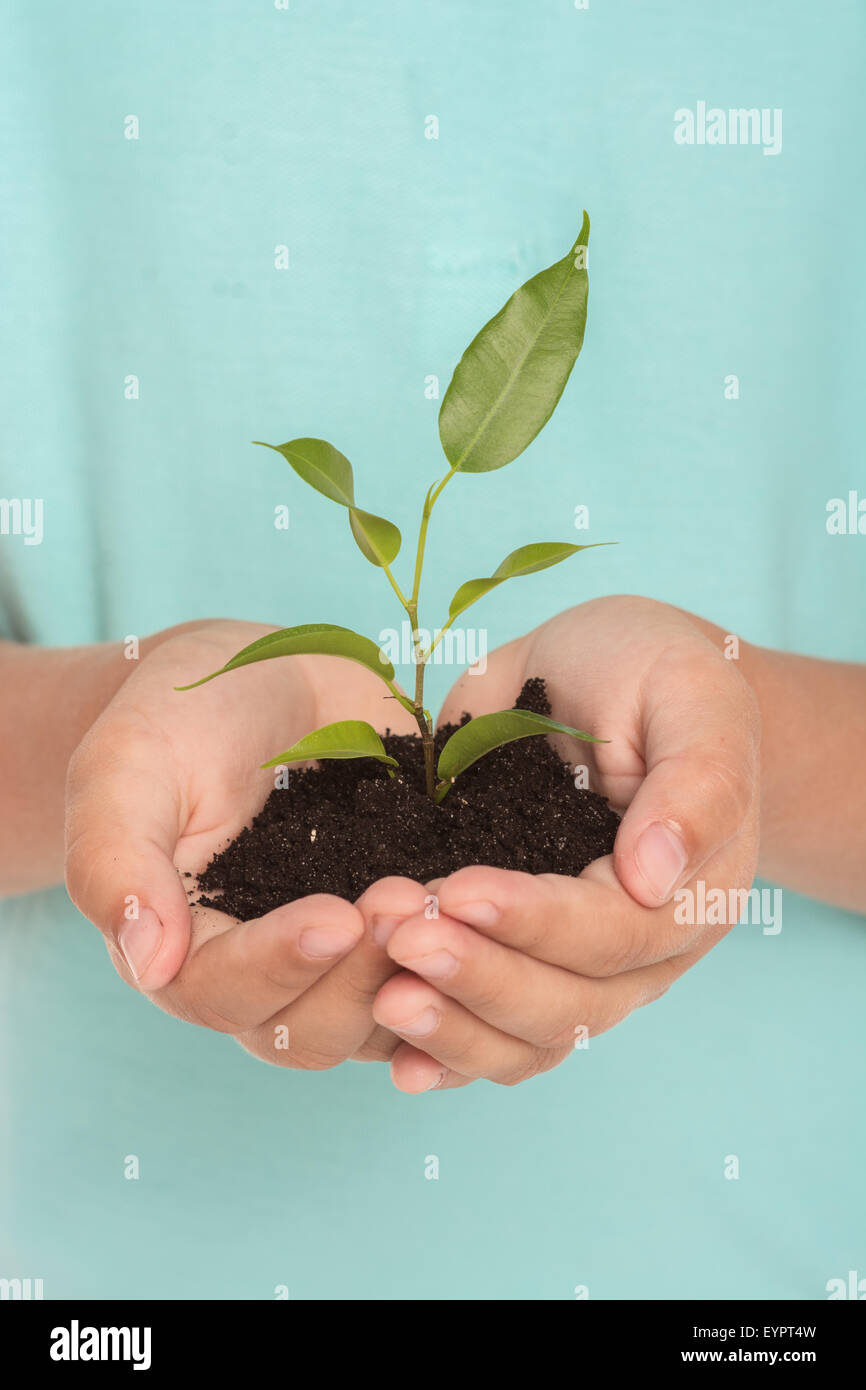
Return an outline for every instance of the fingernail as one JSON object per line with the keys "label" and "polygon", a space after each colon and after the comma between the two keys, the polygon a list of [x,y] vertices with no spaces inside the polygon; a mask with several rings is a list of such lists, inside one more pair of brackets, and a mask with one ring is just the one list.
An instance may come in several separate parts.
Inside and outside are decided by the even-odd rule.
{"label": "fingernail", "polygon": [[679,836],[668,827],[660,823],[654,823],[647,827],[640,836],[635,847],[635,863],[653,895],[661,901],[668,899],[679,881],[687,864],[687,854]]}
{"label": "fingernail", "polygon": [[162,924],[157,914],[151,908],[142,908],[137,919],[128,922],[119,933],[118,944],[135,979],[140,979],[154,959],[161,946],[164,932]]}
{"label": "fingernail", "polygon": [[430,1005],[419,1014],[405,1023],[392,1025],[398,1033],[419,1037],[426,1036],[432,1033],[438,1025],[440,1018],[439,1011]]}
{"label": "fingernail", "polygon": [[447,979],[456,972],[459,962],[449,951],[441,949],[415,960],[401,960],[401,964],[406,968],[426,978],[435,979]]}
{"label": "fingernail", "polygon": [[467,904],[459,909],[453,910],[448,914],[471,926],[482,928],[490,928],[496,925],[501,915],[499,908],[489,901],[481,901]]}
{"label": "fingernail", "polygon": [[445,1075],[445,1070],[443,1069],[434,1080],[425,1088],[423,1094],[439,1087],[444,1079]]}
{"label": "fingernail", "polygon": [[372,920],[371,928],[374,941],[379,945],[384,947],[402,920],[398,917],[376,916]]}
{"label": "fingernail", "polygon": [[338,926],[311,927],[302,932],[299,939],[300,948],[305,955],[317,959],[325,959],[339,956],[349,950],[356,940],[356,935],[346,927]]}

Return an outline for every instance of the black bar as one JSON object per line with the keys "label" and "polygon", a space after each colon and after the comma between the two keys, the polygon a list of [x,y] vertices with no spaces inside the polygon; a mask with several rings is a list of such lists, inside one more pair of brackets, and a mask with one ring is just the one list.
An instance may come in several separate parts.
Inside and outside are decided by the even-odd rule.
{"label": "black bar", "polygon": [[[0,1301],[0,1317],[5,1365],[57,1376],[154,1375],[187,1370],[199,1373],[278,1372],[291,1384],[312,1358],[319,1372],[331,1379],[340,1363],[373,1373],[391,1362],[386,1354],[400,1344],[421,1354],[420,1375],[432,1360],[452,1365],[467,1336],[488,1372],[501,1361],[508,1368],[517,1346],[529,1368],[550,1369],[551,1344],[538,1336],[555,1335],[556,1363],[564,1353],[580,1380],[593,1368],[610,1376],[622,1371],[696,1369],[709,1365],[774,1368],[803,1365],[825,1376],[857,1364],[866,1324],[863,1301],[578,1301],[549,1305],[527,1300],[517,1322],[513,1314],[497,1340],[497,1302],[465,1302],[463,1315],[449,1299],[433,1301],[433,1312],[419,1319],[416,1302],[405,1303],[409,1317],[390,1317],[387,1303],[365,1303],[354,1315],[351,1300],[323,1303],[299,1301]],[[448,1305],[447,1318],[437,1311],[439,1301]],[[394,1379],[393,1365],[384,1378]]]}

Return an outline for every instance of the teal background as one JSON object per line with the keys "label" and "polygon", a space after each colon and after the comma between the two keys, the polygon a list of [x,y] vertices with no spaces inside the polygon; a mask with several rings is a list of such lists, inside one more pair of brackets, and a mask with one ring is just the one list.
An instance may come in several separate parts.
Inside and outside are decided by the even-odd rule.
{"label": "teal background", "polygon": [[[338,621],[376,633],[397,621],[389,589],[347,540],[344,517],[248,441],[324,434],[354,460],[362,503],[410,530],[441,461],[427,374],[446,382],[464,346],[518,284],[568,249],[585,206],[592,216],[587,344],[553,421],[510,469],[460,480],[443,495],[429,545],[428,614],[444,607],[456,584],[529,539],[571,536],[574,506],[589,505],[592,539],[621,542],[499,592],[481,611],[492,647],[568,605],[602,593],[638,591],[704,614],[754,641],[852,661],[866,658],[866,537],[826,535],[826,501],[866,487],[862,447],[865,8],[850,2],[636,0],[440,3],[236,0],[7,4],[0,6],[0,198],[2,495],[45,498],[44,544],[0,536],[5,633],[61,645],[119,638],[206,614],[279,622]],[[383,1067],[347,1065],[329,1074],[286,1073],[255,1062],[229,1041],[167,1019],[115,978],[98,937],[56,891],[0,905],[3,1211],[0,1277],[43,1277],[46,1295],[269,1298],[281,1283],[297,1298],[570,1298],[579,1284],[594,1298],[825,1297],[826,1280],[865,1270],[862,1004],[866,957],[862,920],[786,893],[780,935],[741,925],[667,996],[541,1079],[510,1091],[485,1084],[413,1100],[394,1092]],[[697,104],[783,108],[783,152],[674,144],[673,111]],[[430,694],[440,699],[457,672],[438,668]],[[292,510],[287,534],[271,524],[278,503]],[[142,1162],[139,1182],[122,1178],[128,1153]],[[727,1154],[740,1157],[740,1181],[723,1179]],[[726,374],[740,376],[740,400],[724,399]],[[140,376],[140,400],[123,398],[128,373]],[[126,115],[140,117],[140,140],[123,138]],[[289,245],[290,269],[273,268],[278,244]],[[440,1157],[440,1180],[424,1180],[429,1154]],[[439,116],[439,140],[424,139],[427,115]]]}

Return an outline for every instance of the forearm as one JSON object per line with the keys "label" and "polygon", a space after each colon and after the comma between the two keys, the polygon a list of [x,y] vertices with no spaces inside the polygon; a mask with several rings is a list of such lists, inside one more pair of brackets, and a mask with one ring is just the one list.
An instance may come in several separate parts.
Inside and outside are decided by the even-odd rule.
{"label": "forearm", "polygon": [[[139,663],[125,656],[123,643],[115,643],[69,648],[44,648],[0,642],[0,810],[0,897],[23,893],[60,882],[63,874],[64,790],[67,764],[79,741]],[[138,657],[143,657],[180,628],[172,629],[141,639]]]}
{"label": "forearm", "polygon": [[[756,694],[762,717],[760,874],[793,889],[853,911],[866,912],[866,666],[820,660],[739,643],[738,667]],[[714,643],[723,647],[727,634],[714,624],[696,620]]]}

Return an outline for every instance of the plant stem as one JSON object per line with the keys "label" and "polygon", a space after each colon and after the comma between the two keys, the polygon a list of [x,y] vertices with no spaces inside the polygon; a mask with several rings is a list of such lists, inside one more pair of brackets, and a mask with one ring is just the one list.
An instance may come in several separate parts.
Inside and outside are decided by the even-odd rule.
{"label": "plant stem", "polygon": [[438,632],[434,640],[432,640],[428,649],[424,654],[425,663],[429,660],[433,652],[446,632],[452,625],[454,618],[449,618],[442,628]]}
{"label": "plant stem", "polygon": [[395,579],[388,565],[383,565],[382,567],[387,578],[398,599],[405,610],[408,612],[408,607],[409,601],[403,593]]}
{"label": "plant stem", "polygon": [[401,693],[398,689],[395,683],[391,681],[383,675],[382,678],[394,698],[410,713],[414,713],[415,706],[413,700]]}
{"label": "plant stem", "polygon": [[417,600],[410,601],[407,609],[412,627],[416,673],[413,712],[420,731],[424,756],[426,792],[430,799],[434,798],[436,785],[434,762],[435,749],[432,722],[425,713],[423,691],[426,660],[416,639],[418,624],[417,615],[418,609]]}
{"label": "plant stem", "polygon": [[433,506],[447,483],[457,470],[452,466],[446,476],[436,485],[429,490],[423,506],[417,546],[415,567],[411,597],[405,605],[411,623],[416,670],[414,713],[421,734],[424,757],[426,791],[429,798],[434,799],[436,790],[434,737],[432,722],[425,713],[423,694],[425,667],[429,653],[424,653],[417,638],[418,626],[418,603],[427,532]]}
{"label": "plant stem", "polygon": [[454,475],[456,470],[453,466],[449,472],[435,488],[431,488],[425,500],[419,533],[412,593],[410,601],[417,608],[428,525],[433,506],[447,483]]}
{"label": "plant stem", "polygon": [[425,499],[419,532],[412,592],[408,600],[394,578],[388,565],[383,566],[386,577],[410,620],[416,669],[414,700],[411,707],[421,735],[424,757],[426,790],[429,797],[434,800],[436,793],[435,758],[434,735],[432,721],[425,711],[423,694],[425,665],[435,643],[431,645],[430,651],[423,653],[418,637],[418,603],[427,531],[433,506],[447,483],[457,470],[452,466],[450,471],[438,484],[431,486]]}

